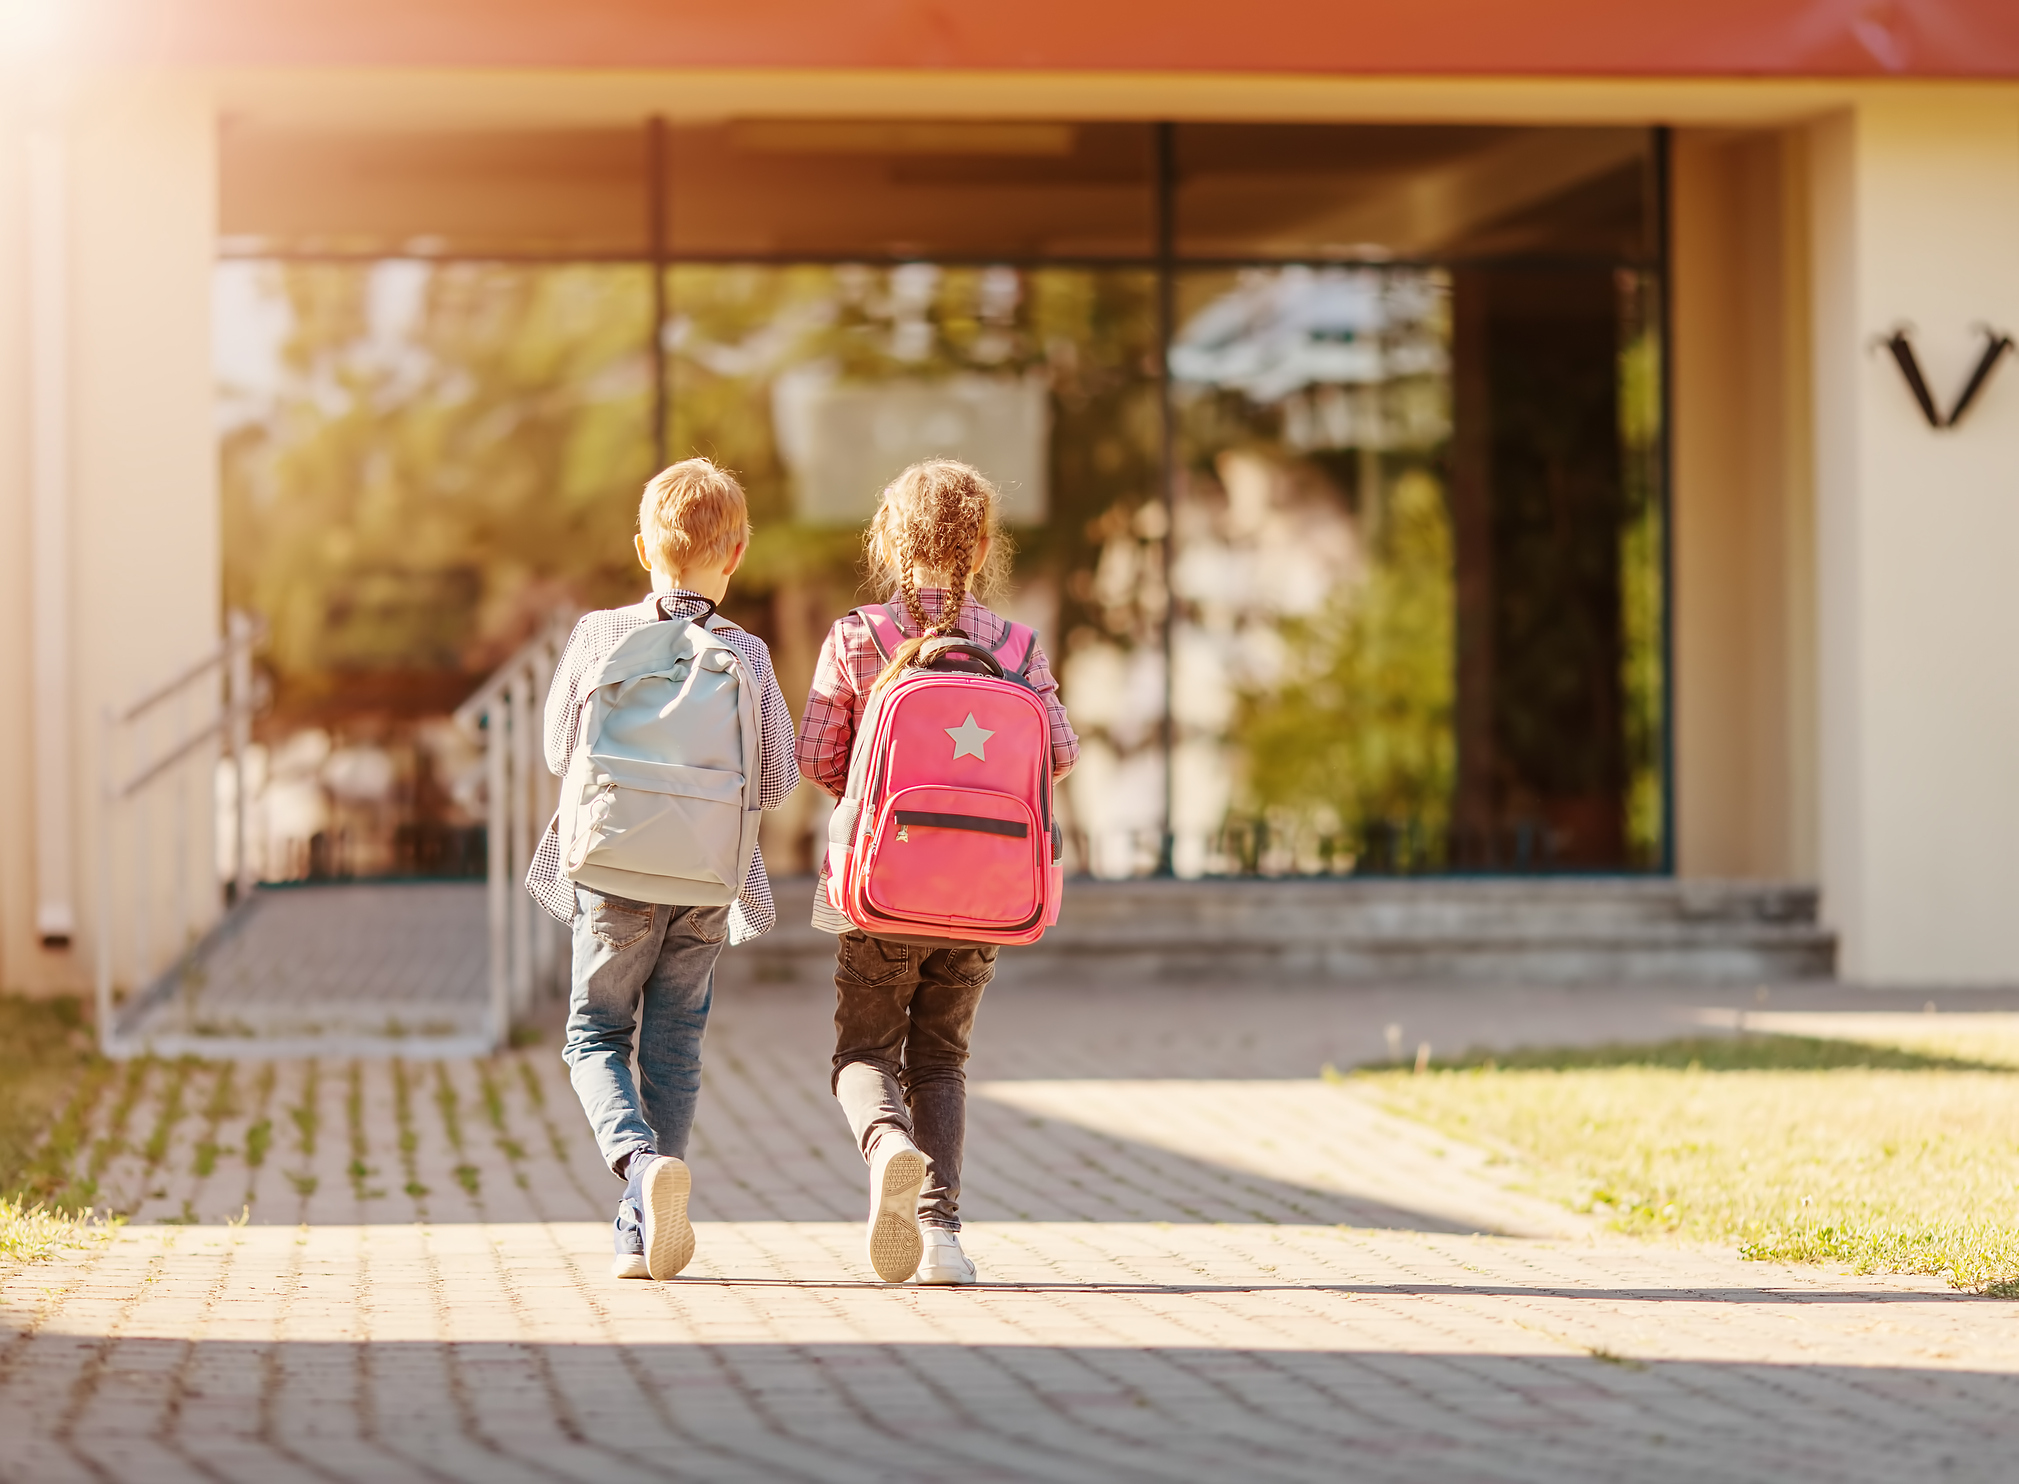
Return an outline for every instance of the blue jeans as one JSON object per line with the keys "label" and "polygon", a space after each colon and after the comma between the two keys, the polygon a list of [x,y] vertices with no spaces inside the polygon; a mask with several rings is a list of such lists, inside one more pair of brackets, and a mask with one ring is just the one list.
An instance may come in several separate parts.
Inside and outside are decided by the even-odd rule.
{"label": "blue jeans", "polygon": [[[727,936],[728,907],[682,907],[643,903],[577,886],[578,911],[572,926],[572,985],[563,1056],[605,1162],[616,1172],[629,1155],[642,1149],[684,1158],[701,1086],[700,1048],[711,1004],[714,968]],[[634,1045],[639,1069],[635,1084],[631,1068]]]}

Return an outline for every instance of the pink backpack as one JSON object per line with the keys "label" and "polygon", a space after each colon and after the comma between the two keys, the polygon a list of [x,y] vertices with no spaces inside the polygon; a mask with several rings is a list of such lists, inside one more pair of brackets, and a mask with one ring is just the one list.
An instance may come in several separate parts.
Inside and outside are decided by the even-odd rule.
{"label": "pink backpack", "polygon": [[[1045,704],[1024,676],[1036,651],[1036,635],[1026,626],[1014,624],[995,650],[961,635],[933,638],[920,650],[919,663],[872,695],[854,742],[847,788],[829,823],[828,888],[830,903],[872,937],[936,945],[946,941],[1030,944],[1057,920],[1063,891],[1062,834],[1053,809],[1050,732]],[[906,636],[895,609],[882,605],[857,610],[885,662]]]}

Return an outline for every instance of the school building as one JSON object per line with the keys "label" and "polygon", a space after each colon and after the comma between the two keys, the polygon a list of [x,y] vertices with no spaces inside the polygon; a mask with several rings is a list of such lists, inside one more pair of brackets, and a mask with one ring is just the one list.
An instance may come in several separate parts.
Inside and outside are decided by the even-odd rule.
{"label": "school building", "polygon": [[[533,1],[12,0],[0,15],[0,984],[80,988],[136,932],[134,984],[254,882],[494,876],[524,849],[483,824],[505,766],[455,711],[558,618],[643,591],[626,553],[638,486],[664,460],[708,453],[744,477],[758,536],[727,611],[768,638],[796,705],[827,623],[860,598],[855,537],[885,479],[917,456],[957,453],[997,479],[1020,553],[1005,608],[1040,628],[1087,746],[1064,796],[1075,872],[1109,880],[1331,880],[1813,883],[1846,978],[1929,987],[2019,981],[2019,358],[2019,9],[1990,0],[1256,4]],[[808,867],[823,801],[800,795],[764,840],[777,875]]]}

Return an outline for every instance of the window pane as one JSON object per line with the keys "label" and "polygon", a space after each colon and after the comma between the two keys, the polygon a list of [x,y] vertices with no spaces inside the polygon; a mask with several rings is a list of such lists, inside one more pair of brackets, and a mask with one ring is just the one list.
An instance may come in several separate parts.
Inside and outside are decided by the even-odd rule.
{"label": "window pane", "polygon": [[1653,275],[1610,270],[1290,268],[1187,272],[1180,281],[1181,329],[1170,355],[1179,398],[1183,476],[1177,505],[1173,865],[1182,874],[1655,868],[1662,863],[1662,577],[1657,316]]}
{"label": "window pane", "polygon": [[1451,452],[1459,647],[1454,863],[1477,869],[1654,868],[1663,862],[1661,753],[1663,529],[1658,474],[1660,407],[1658,306],[1653,275],[1593,268],[1576,270],[1466,269],[1453,274],[1454,400],[1458,432]]}
{"label": "window pane", "polygon": [[1449,279],[1442,271],[1301,268],[1187,273],[1180,282],[1181,329],[1171,354],[1181,416],[1183,476],[1177,507],[1173,865],[1180,874],[1442,868],[1451,801],[1453,656],[1451,526],[1443,453],[1450,437]]}
{"label": "window pane", "polygon": [[[807,695],[819,646],[833,620],[856,604],[890,596],[863,582],[860,535],[883,486],[910,461],[948,455],[974,462],[1000,486],[1018,551],[1011,586],[995,606],[1037,630],[1060,676],[1090,760],[1060,800],[1074,868],[1089,859],[1089,835],[1111,826],[1112,800],[1122,796],[1152,848],[1161,830],[1159,591],[1142,591],[1140,512],[1158,511],[1154,276],[1142,270],[975,268],[912,262],[898,267],[683,265],[669,271],[673,457],[702,452],[739,472],[750,495],[756,536],[724,611],[768,640],[794,711]],[[765,826],[765,858],[777,872],[811,870],[828,803],[809,784]],[[1079,777],[1108,780],[1090,796]],[[1117,669],[1126,677],[1118,695],[1107,684]]]}
{"label": "window pane", "polygon": [[843,257],[1004,259],[1149,257],[1154,251],[1150,125],[1057,122],[749,121],[670,131],[671,242],[675,256],[713,258]]}
{"label": "window pane", "polygon": [[1192,259],[1438,259],[1569,254],[1645,260],[1655,256],[1651,136],[1644,130],[1625,129],[1204,124],[1177,126],[1175,142],[1177,175],[1176,232],[1179,256]]}
{"label": "window pane", "polygon": [[264,615],[272,633],[264,659],[276,681],[273,707],[259,720],[255,857],[267,877],[481,872],[481,772],[474,745],[446,715],[557,608],[635,601],[643,585],[628,548],[639,488],[650,471],[648,392],[649,274],[642,267],[442,265],[403,260],[360,265],[229,262],[216,269],[217,351],[221,401],[225,602]]}

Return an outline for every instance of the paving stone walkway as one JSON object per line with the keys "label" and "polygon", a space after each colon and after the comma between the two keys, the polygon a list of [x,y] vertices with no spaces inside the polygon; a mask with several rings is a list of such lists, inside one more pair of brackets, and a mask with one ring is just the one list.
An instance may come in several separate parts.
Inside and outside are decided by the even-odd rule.
{"label": "paving stone walkway", "polygon": [[109,1248],[0,1275],[0,1479],[53,1480],[1486,1480],[2011,1478],[2019,1444],[2019,1304],[1960,1296],[1935,1282],[1746,1263],[1728,1252],[1630,1244],[1520,1190],[1520,1171],[1391,1115],[1317,1069],[1378,1054],[1399,1016],[1447,1041],[1659,1032],[1720,999],[1654,996],[1257,990],[1245,993],[1001,986],[984,1007],[973,1080],[966,1238],[986,1282],[973,1290],[890,1289],[872,1281],[859,1249],[863,1175],[825,1085],[828,1004],[806,989],[737,984],[720,995],[695,1149],[700,1255],[680,1281],[656,1285],[607,1278],[607,1220],[616,1189],[585,1134],[553,1042],[484,1061],[134,1062],[105,1089],[78,1171],[133,1219]]}

